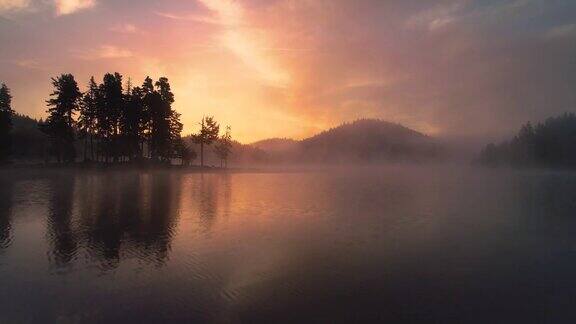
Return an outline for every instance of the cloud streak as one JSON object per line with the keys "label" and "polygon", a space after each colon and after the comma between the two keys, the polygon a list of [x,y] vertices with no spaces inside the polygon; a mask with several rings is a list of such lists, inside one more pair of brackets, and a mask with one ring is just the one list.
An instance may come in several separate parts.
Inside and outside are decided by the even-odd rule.
{"label": "cloud streak", "polygon": [[256,39],[256,37],[247,30],[244,18],[244,12],[239,2],[230,0],[200,0],[206,7],[217,14],[218,20],[223,27],[222,33],[220,34],[219,39],[223,46],[229,49],[236,55],[262,79],[271,85],[281,87],[286,87],[289,82],[289,76],[287,72],[276,65],[270,57],[267,57],[261,49],[264,41]]}
{"label": "cloud streak", "polygon": [[129,50],[125,49],[112,45],[102,45],[97,48],[93,49],[83,50],[74,50],[72,51],[75,57],[84,60],[90,60],[113,59],[120,59],[133,57],[135,55]]}
{"label": "cloud streak", "polygon": [[134,34],[139,32],[139,30],[137,26],[133,24],[127,23],[121,23],[123,24],[118,24],[110,28],[111,31],[119,33],[128,34]]}
{"label": "cloud streak", "polygon": [[192,13],[190,14],[178,14],[166,12],[158,12],[157,10],[156,15],[164,18],[181,21],[189,21],[202,23],[218,25],[223,24],[220,20],[212,17],[204,16]]}
{"label": "cloud streak", "polygon": [[[16,104],[25,113],[32,112],[41,118],[44,110],[38,108],[53,72],[70,71],[80,80],[116,70],[139,81],[148,74],[169,76],[177,97],[176,108],[182,112],[184,123],[193,129],[204,112],[213,114],[224,124],[232,124],[239,139],[249,141],[271,136],[305,137],[318,130],[360,117],[384,118],[424,132],[449,136],[498,136],[529,120],[539,120],[576,107],[576,2],[561,0],[411,0],[395,1],[373,0],[214,0],[119,1],[113,0],[59,2],[60,13],[77,14],[96,6],[100,8],[76,20],[53,15],[56,0],[0,0],[0,9],[15,12],[1,22],[0,37],[8,46],[2,48],[2,81],[11,84],[17,93],[32,93],[28,96],[15,96]],[[37,69],[38,64],[29,58],[39,58],[48,71]],[[256,130],[254,124],[266,126]]]}
{"label": "cloud streak", "polygon": [[96,0],[55,0],[56,12],[59,16],[71,14],[79,11],[88,9],[94,7],[96,4]]}
{"label": "cloud streak", "polygon": [[0,0],[0,14],[5,13],[7,13],[19,11],[29,8],[31,4],[29,0]]}

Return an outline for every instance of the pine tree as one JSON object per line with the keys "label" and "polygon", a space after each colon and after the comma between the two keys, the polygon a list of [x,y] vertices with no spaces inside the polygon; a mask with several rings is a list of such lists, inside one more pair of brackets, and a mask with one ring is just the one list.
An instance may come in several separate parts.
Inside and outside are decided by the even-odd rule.
{"label": "pine tree", "polygon": [[142,157],[141,143],[144,139],[144,109],[143,90],[139,87],[132,88],[128,87],[126,91],[124,108],[122,112],[120,123],[120,130],[122,135],[124,154],[128,156],[129,160]]}
{"label": "pine tree", "polygon": [[[88,91],[84,94],[80,103],[80,112],[78,120],[78,129],[80,130],[80,134],[84,139],[84,160],[85,162],[90,154],[90,159],[94,159],[94,154],[93,143],[96,130],[97,112],[98,107],[97,105],[99,93],[99,89],[93,77],[91,77],[88,88]],[[90,143],[90,153],[88,154],[88,149]]]}
{"label": "pine tree", "polygon": [[232,147],[231,128],[230,126],[227,126],[224,134],[218,139],[214,148],[216,154],[220,160],[220,167],[227,167],[228,158],[231,152]]}
{"label": "pine tree", "polygon": [[203,118],[200,124],[201,128],[198,134],[192,136],[195,143],[200,144],[200,148],[201,166],[204,166],[204,145],[209,145],[213,143],[218,138],[219,130],[219,124],[215,121],[213,117],[209,116]]}
{"label": "pine tree", "polygon": [[62,74],[60,77],[52,78],[52,83],[55,89],[51,95],[51,99],[47,100],[48,110],[49,115],[45,122],[40,128],[51,138],[50,154],[55,155],[59,163],[63,161],[68,162],[74,161],[76,152],[74,146],[74,126],[75,128],[74,114],[79,108],[79,101],[82,95],[72,74]]}
{"label": "pine tree", "polygon": [[99,108],[100,114],[99,122],[102,142],[105,155],[105,160],[108,161],[112,158],[116,161],[118,161],[119,155],[119,129],[120,119],[124,103],[122,85],[122,76],[118,73],[113,74],[107,73],[104,77],[103,82],[100,87],[100,91],[102,92],[102,100],[100,110]]}
{"label": "pine tree", "polygon": [[[168,160],[174,156],[176,142],[180,139],[180,135],[182,130],[182,125],[179,120],[180,115],[171,108],[175,100],[167,78],[162,77],[155,83],[156,89],[148,93],[146,103],[148,107],[150,126],[149,145],[151,153],[151,157],[156,160],[170,161]],[[152,81],[147,78],[144,84],[144,89],[150,91],[149,84]]]}
{"label": "pine tree", "polygon": [[[40,127],[51,138],[50,153],[60,161],[73,161],[75,157],[74,142],[76,129],[83,140],[84,152],[84,160],[92,159],[105,162],[142,159],[146,143],[151,159],[168,162],[174,157],[190,160],[193,153],[183,143],[181,136],[183,126],[180,120],[180,114],[173,109],[174,96],[167,78],[161,78],[156,82],[147,77],[141,87],[133,87],[129,79],[125,91],[123,90],[122,77],[119,73],[107,73],[99,85],[91,78],[86,93],[81,94],[72,74],[65,74],[52,80],[55,90],[47,102],[49,116]],[[76,110],[80,112],[78,120],[73,120]],[[98,147],[94,151],[94,141]]]}
{"label": "pine tree", "polygon": [[141,87],[142,93],[143,106],[142,119],[142,126],[143,132],[141,140],[141,149],[144,153],[144,146],[146,143],[147,149],[147,156],[151,158],[150,140],[152,131],[151,108],[152,107],[155,95],[153,81],[151,78],[147,76],[144,81]]}
{"label": "pine tree", "polygon": [[9,88],[3,83],[0,88],[0,162],[4,161],[8,158],[10,151],[11,146],[11,142],[10,133],[12,129],[12,116],[14,112],[11,105],[12,99]]}

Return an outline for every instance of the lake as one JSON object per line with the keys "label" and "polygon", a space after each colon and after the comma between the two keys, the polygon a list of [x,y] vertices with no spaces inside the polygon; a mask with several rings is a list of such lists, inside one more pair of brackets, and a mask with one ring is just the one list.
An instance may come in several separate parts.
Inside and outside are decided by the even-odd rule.
{"label": "lake", "polygon": [[299,322],[554,323],[575,323],[576,312],[576,174],[568,172],[495,170],[466,167],[389,166],[364,168],[240,173],[188,173],[180,171],[133,172],[129,171],[0,171],[0,323],[105,323],[212,322],[222,323]]}

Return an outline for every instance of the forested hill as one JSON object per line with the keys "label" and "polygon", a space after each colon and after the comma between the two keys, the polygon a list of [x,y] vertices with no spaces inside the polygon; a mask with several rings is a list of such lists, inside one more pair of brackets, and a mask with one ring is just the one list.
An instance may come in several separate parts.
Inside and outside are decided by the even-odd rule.
{"label": "forested hill", "polygon": [[[358,162],[401,161],[425,161],[441,157],[444,151],[443,147],[430,137],[401,125],[373,119],[363,119],[350,123],[346,123],[300,141],[282,138],[269,139],[247,145],[236,142],[233,143],[231,163],[243,165],[277,163],[335,163]],[[13,122],[14,126],[12,135],[13,145],[13,155],[14,159],[31,160],[44,160],[48,141],[46,136],[38,128],[38,121],[23,115],[13,115]],[[210,145],[206,150],[206,159],[207,165],[217,165],[218,161]],[[199,147],[187,136],[185,140],[193,151],[199,152]]]}
{"label": "forested hill", "polygon": [[420,161],[435,158],[440,155],[440,146],[430,137],[401,125],[374,119],[361,119],[323,132],[301,142],[302,154],[309,159],[320,162],[339,161]]}
{"label": "forested hill", "polygon": [[22,159],[31,160],[39,160],[44,159],[44,154],[48,144],[48,140],[44,133],[41,132],[38,127],[39,121],[24,115],[14,114],[12,118],[13,129],[11,133],[11,145],[13,158],[20,160]]}
{"label": "forested hill", "polygon": [[534,125],[530,123],[523,125],[515,137],[507,141],[497,144],[488,144],[480,154],[479,161],[483,164],[493,166],[502,165],[506,165],[518,167],[542,167],[565,168],[576,168],[576,115],[572,113],[566,113],[557,117],[548,118],[546,121]]}
{"label": "forested hill", "polygon": [[424,161],[438,158],[442,155],[443,149],[433,138],[401,125],[375,119],[363,119],[350,123],[346,123],[318,134],[309,138],[299,141],[295,141],[283,139],[273,139],[257,142],[252,145],[266,151],[271,160],[279,160],[292,162],[313,163],[377,162],[392,161]]}
{"label": "forested hill", "polygon": [[267,152],[284,152],[293,150],[297,147],[299,142],[295,140],[286,138],[270,138],[272,139],[267,139],[252,143],[251,146],[255,147]]}

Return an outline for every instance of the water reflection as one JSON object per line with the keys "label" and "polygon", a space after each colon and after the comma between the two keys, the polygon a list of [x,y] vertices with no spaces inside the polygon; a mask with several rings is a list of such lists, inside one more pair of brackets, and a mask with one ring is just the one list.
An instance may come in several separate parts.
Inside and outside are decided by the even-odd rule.
{"label": "water reflection", "polygon": [[190,322],[304,322],[314,319],[318,322],[356,321],[425,322],[493,322],[495,314],[505,322],[557,322],[576,314],[568,302],[576,292],[575,270],[576,224],[576,176],[572,174],[520,173],[462,169],[383,169],[279,174],[200,174],[179,172],[51,174],[24,182],[12,177],[0,187],[0,278],[6,279],[0,290],[0,322],[27,322],[30,307],[36,311],[31,322]]}
{"label": "water reflection", "polygon": [[50,193],[49,204],[49,209],[47,217],[47,233],[51,249],[49,256],[51,262],[58,266],[66,266],[73,260],[76,254],[78,245],[77,240],[77,233],[73,227],[72,212],[74,193],[74,177],[66,176],[57,176],[49,180],[49,189]]}
{"label": "water reflection", "polygon": [[[47,216],[46,229],[50,250],[48,254],[50,263],[57,268],[69,266],[79,256],[79,250],[86,251],[89,257],[97,261],[103,270],[116,268],[123,259],[134,258],[158,266],[163,265],[169,257],[171,242],[177,225],[181,198],[181,180],[179,176],[167,173],[143,174],[130,173],[122,175],[102,176],[96,175],[56,176],[48,178],[49,205]],[[2,240],[9,241],[9,216],[10,208],[1,208]],[[3,194],[1,203],[9,198],[8,194]],[[12,187],[3,185],[4,192]]]}
{"label": "water reflection", "polygon": [[217,191],[217,184],[212,180],[210,175],[206,175],[202,174],[200,177],[200,184],[196,192],[193,194],[199,198],[199,214],[201,219],[201,223],[205,232],[209,232],[214,224],[216,220],[216,216],[218,212]]}
{"label": "water reflection", "polygon": [[[103,270],[118,268],[123,260],[136,259],[149,265],[162,266],[169,260],[172,242],[177,231],[179,218],[184,204],[187,215],[195,226],[186,228],[192,232],[209,234],[220,215],[225,220],[231,212],[232,182],[230,174],[212,175],[195,175],[192,182],[181,174],[166,172],[142,173],[81,174],[56,172],[31,179],[27,175],[6,176],[0,189],[0,249],[7,249],[12,241],[12,214],[16,203],[13,199],[15,187],[22,187],[19,203],[26,205],[35,200],[41,212],[38,216],[45,217],[45,234],[49,264],[56,269],[69,269],[77,261],[95,263]],[[30,192],[23,183],[36,184]]]}
{"label": "water reflection", "polygon": [[573,211],[576,210],[576,183],[572,174],[568,173],[557,173],[544,176],[528,176],[520,177],[516,182],[517,185],[515,189],[521,196],[520,204],[523,206],[527,213],[536,217],[545,217],[557,219],[574,219],[574,215]]}
{"label": "water reflection", "polygon": [[[134,217],[135,225],[127,231],[130,238],[130,242],[135,250],[143,255],[145,260],[153,260],[156,264],[160,265],[165,262],[169,255],[172,240],[176,229],[180,208],[181,198],[181,179],[179,175],[160,174],[158,175],[152,175],[149,181],[150,188],[148,188],[150,194],[145,196],[148,208],[141,213],[140,217]],[[137,214],[138,210],[128,212]]]}
{"label": "water reflection", "polygon": [[92,193],[80,194],[78,201],[83,208],[81,214],[83,236],[90,254],[94,258],[101,261],[101,265],[105,268],[116,268],[123,258],[134,258],[157,265],[161,265],[169,258],[170,246],[178,219],[181,185],[181,178],[165,173],[147,175],[130,174],[119,177],[97,177],[91,186],[83,186],[82,190],[91,191],[94,186],[97,192]]}
{"label": "water reflection", "polygon": [[12,203],[14,186],[11,181],[6,181],[8,182],[0,184],[0,253],[10,245],[11,239],[11,219],[12,209],[13,201]]}

